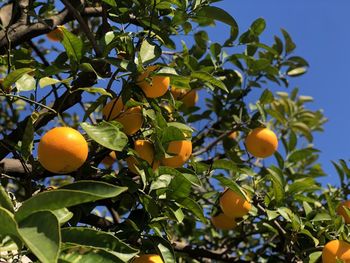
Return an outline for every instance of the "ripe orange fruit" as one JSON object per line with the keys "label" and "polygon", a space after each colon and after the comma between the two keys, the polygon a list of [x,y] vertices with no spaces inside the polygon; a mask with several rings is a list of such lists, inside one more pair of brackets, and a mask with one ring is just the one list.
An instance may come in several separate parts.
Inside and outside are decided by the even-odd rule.
{"label": "ripe orange fruit", "polygon": [[224,214],[229,217],[234,218],[239,218],[245,216],[249,212],[251,208],[251,204],[245,198],[241,196],[237,193],[229,189],[227,189],[221,196],[219,200],[220,206]]}
{"label": "ripe orange fruit", "polygon": [[176,168],[183,166],[190,157],[192,153],[192,142],[187,140],[183,140],[181,141],[174,141],[170,142],[167,149],[167,153],[168,153],[175,156],[173,156],[168,158],[162,158],[161,162],[163,165],[171,167]]}
{"label": "ripe orange fruit", "polygon": [[338,258],[338,260],[343,260],[344,263],[350,263],[350,244],[344,241],[338,240],[332,240],[325,245],[322,251],[322,262],[325,263],[336,263]]}
{"label": "ripe orange fruit", "polygon": [[349,200],[342,202],[337,208],[337,213],[344,218],[345,223],[348,224],[350,223],[350,218],[347,214],[344,207],[349,208],[350,208],[350,200]]}
{"label": "ripe orange fruit", "polygon": [[183,103],[187,108],[194,107],[196,103],[198,100],[198,95],[196,90],[189,90],[172,87],[171,90],[171,92],[176,100],[179,100],[183,102]]}
{"label": "ripe orange fruit", "polygon": [[238,136],[238,131],[235,131],[229,134],[228,135],[227,137],[233,140],[235,140]]}
{"label": "ripe orange fruit", "polygon": [[105,166],[106,167],[111,167],[116,160],[117,158],[116,153],[115,151],[111,151],[102,161],[102,162]]}
{"label": "ripe orange fruit", "polygon": [[163,96],[167,91],[170,84],[170,78],[165,76],[161,76],[157,75],[149,77],[150,73],[154,71],[159,67],[157,66],[149,66],[143,73],[138,76],[137,81],[137,85],[142,89],[145,94],[147,98],[155,98]]}
{"label": "ripe orange fruit", "polygon": [[141,255],[133,260],[132,263],[163,263],[163,261],[161,257],[159,255],[155,254],[143,254],[145,255]]}
{"label": "ripe orange fruit", "polygon": [[[134,150],[138,153],[140,158],[148,162],[148,164],[152,166],[153,170],[157,169],[159,165],[158,161],[154,160],[154,148],[152,143],[146,140],[136,140],[134,143]],[[135,166],[138,166],[139,162],[134,156],[131,156],[125,159],[128,165],[128,167],[133,173],[137,174],[137,170],[136,170]]]}
{"label": "ripe orange fruit", "polygon": [[228,230],[235,228],[237,224],[234,218],[226,216],[224,213],[221,213],[217,215],[212,217],[211,220],[212,223],[217,229]]}
{"label": "ripe orange fruit", "polygon": [[271,156],[277,150],[278,146],[278,140],[276,134],[272,131],[267,128],[259,127],[261,128],[256,128],[248,134],[247,138],[246,136],[245,144],[248,152],[252,154],[253,156],[261,158],[265,158]]}
{"label": "ripe orange fruit", "polygon": [[69,173],[74,171],[81,167],[86,160],[88,155],[88,145],[84,137],[76,130],[72,128],[68,127],[56,127],[47,132],[41,139],[38,146],[38,159],[41,165],[47,170],[53,173]]}
{"label": "ripe orange fruit", "polygon": [[104,119],[108,121],[111,120],[115,120],[119,122],[123,125],[123,130],[127,135],[131,135],[135,133],[142,127],[143,121],[142,110],[141,106],[132,107],[127,109],[124,105],[121,97],[117,98],[119,99],[114,99],[109,102],[105,106],[102,111]]}
{"label": "ripe orange fruit", "polygon": [[58,26],[57,28],[48,33],[47,33],[46,37],[52,41],[57,42],[62,41],[63,37],[63,33],[61,29]]}

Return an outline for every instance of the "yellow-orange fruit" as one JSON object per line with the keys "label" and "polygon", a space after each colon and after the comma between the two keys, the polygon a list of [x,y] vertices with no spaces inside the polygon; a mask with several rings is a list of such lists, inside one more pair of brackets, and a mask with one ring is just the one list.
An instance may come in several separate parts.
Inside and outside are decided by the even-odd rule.
{"label": "yellow-orange fruit", "polygon": [[246,138],[245,143],[247,150],[250,153],[254,156],[260,158],[265,158],[270,156],[274,154],[278,147],[278,140],[276,134],[268,128],[264,128],[260,127],[261,128],[256,128],[252,131],[250,132]]}
{"label": "yellow-orange fruit", "polygon": [[116,160],[117,158],[116,153],[115,151],[111,151],[102,161],[103,164],[107,167],[111,167]]}
{"label": "yellow-orange fruit", "polygon": [[220,206],[224,214],[229,217],[233,218],[237,218],[245,216],[250,211],[251,207],[251,205],[249,201],[248,201],[243,197],[237,193],[229,189],[227,189],[222,195],[219,200]]}
{"label": "yellow-orange fruit", "polygon": [[238,137],[238,131],[235,131],[229,134],[228,135],[227,137],[234,140]]}
{"label": "yellow-orange fruit", "polygon": [[224,213],[221,213],[217,215],[212,217],[211,220],[212,223],[217,229],[228,230],[235,228],[237,224],[234,218],[226,216]]}
{"label": "yellow-orange fruit", "polygon": [[51,41],[58,42],[62,40],[63,38],[63,33],[61,29],[59,28],[57,28],[51,31],[52,32],[47,33],[47,38],[51,40]]}
{"label": "yellow-orange fruit", "polygon": [[130,108],[126,108],[123,103],[121,96],[120,98],[111,100],[103,109],[102,113],[105,120],[109,121],[110,120],[115,120],[119,122],[123,125],[123,131],[128,135],[132,135],[138,131],[142,127],[143,121],[142,110],[141,106],[132,107]]}
{"label": "yellow-orange fruit", "polygon": [[38,159],[41,165],[47,170],[53,173],[69,173],[74,171],[81,167],[86,160],[88,155],[88,145],[84,137],[76,130],[72,128],[68,127],[56,127],[47,132],[41,139],[38,146]]}
{"label": "yellow-orange fruit", "polygon": [[[138,153],[140,158],[148,162],[149,166],[150,164],[154,170],[158,168],[159,164],[159,162],[154,160],[154,148],[152,143],[146,140],[136,140],[134,143],[134,150]],[[139,162],[134,156],[131,156],[125,159],[128,165],[128,167],[133,173],[137,174],[137,170],[136,170],[135,166],[138,166]]]}
{"label": "yellow-orange fruit", "polygon": [[337,263],[337,259],[339,260],[343,260],[344,263],[350,263],[350,244],[344,241],[338,240],[332,240],[325,245],[322,251],[322,262],[325,263]]}
{"label": "yellow-orange fruit", "polygon": [[187,108],[194,107],[196,103],[198,100],[198,95],[196,90],[189,90],[172,87],[171,90],[171,92],[176,100],[179,100],[183,102],[183,103]]}
{"label": "yellow-orange fruit", "polygon": [[177,168],[183,166],[190,157],[192,153],[192,141],[183,140],[181,141],[174,141],[170,142],[167,149],[167,153],[174,155],[168,158],[163,158],[161,159],[161,163],[166,166]]}
{"label": "yellow-orange fruit", "polygon": [[350,208],[350,200],[349,200],[342,202],[337,208],[337,213],[344,218],[345,223],[348,224],[350,223],[350,218],[347,214],[344,207],[348,208],[349,210]]}
{"label": "yellow-orange fruit", "polygon": [[161,257],[159,255],[155,254],[143,254],[145,255],[141,255],[133,260],[132,263],[163,263],[163,261]]}
{"label": "yellow-orange fruit", "polygon": [[143,73],[138,76],[137,80],[137,84],[143,91],[148,98],[155,98],[163,96],[167,91],[169,87],[170,83],[170,78],[166,76],[161,76],[157,75],[149,77],[150,73],[154,71],[159,67],[157,66],[149,66]]}

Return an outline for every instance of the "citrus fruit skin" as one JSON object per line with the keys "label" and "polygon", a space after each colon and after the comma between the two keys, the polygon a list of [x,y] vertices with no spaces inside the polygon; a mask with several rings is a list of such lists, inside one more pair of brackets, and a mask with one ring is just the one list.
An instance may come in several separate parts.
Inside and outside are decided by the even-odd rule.
{"label": "citrus fruit skin", "polygon": [[192,153],[192,141],[183,140],[181,141],[174,141],[170,142],[167,149],[167,153],[168,153],[175,156],[173,156],[168,158],[162,158],[161,161],[162,165],[168,166],[170,167],[177,168],[183,166],[187,161],[190,157]]}
{"label": "citrus fruit skin", "polygon": [[231,217],[226,216],[224,213],[221,213],[217,215],[212,217],[211,220],[211,221],[215,228],[223,230],[229,230],[235,228],[237,224],[235,220]]}
{"label": "citrus fruit skin", "polygon": [[57,42],[62,41],[63,37],[63,33],[61,29],[59,28],[57,28],[53,30],[46,35],[48,39],[54,42]]}
{"label": "citrus fruit skin", "polygon": [[76,130],[72,128],[68,127],[57,127],[48,131],[41,139],[38,146],[38,159],[41,165],[47,170],[53,173],[63,174],[72,172],[76,170],[81,167],[86,160],[88,156],[88,145],[84,137]]}
{"label": "citrus fruit skin", "polygon": [[[152,143],[146,140],[136,140],[134,143],[134,150],[138,153],[140,158],[148,162],[148,164],[152,166],[153,170],[157,169],[159,165],[159,162],[154,160],[154,148]],[[138,166],[139,161],[133,156],[129,156],[131,157],[126,158],[126,160],[129,170],[136,174],[137,174],[137,170],[136,170],[135,166]]]}
{"label": "citrus fruit skin", "polygon": [[247,138],[246,136],[245,144],[248,152],[254,156],[260,158],[265,158],[270,156],[274,154],[278,147],[278,140],[276,134],[272,131],[267,128],[265,128],[259,127],[261,128],[256,128],[248,134]]}
{"label": "citrus fruit skin", "polygon": [[172,87],[171,90],[171,92],[176,100],[178,100],[182,101],[184,105],[188,108],[194,107],[196,103],[198,100],[198,95],[196,90],[189,90]]}
{"label": "citrus fruit skin", "polygon": [[338,215],[342,216],[343,217],[346,224],[349,224],[350,222],[350,218],[347,214],[344,207],[349,208],[350,208],[350,200],[348,200],[343,202],[337,207],[337,211]]}
{"label": "citrus fruit skin", "polygon": [[121,97],[117,98],[119,99],[114,99],[107,103],[105,107],[103,108],[102,113],[105,120],[109,121],[114,120],[120,122],[123,126],[123,131],[128,135],[132,135],[136,133],[142,127],[143,121],[142,110],[141,106],[132,107],[127,109],[124,105]]}
{"label": "citrus fruit skin", "polygon": [[350,244],[344,241],[338,240],[332,240],[325,245],[322,251],[322,262],[325,263],[336,263],[337,259],[341,260],[345,263],[350,263]]}
{"label": "citrus fruit skin", "polygon": [[102,162],[105,166],[106,167],[111,167],[116,160],[117,158],[116,153],[115,151],[111,151],[102,161]]}
{"label": "citrus fruit skin", "polygon": [[142,89],[145,94],[147,98],[155,98],[163,96],[167,91],[169,87],[170,83],[170,78],[165,76],[161,76],[157,75],[149,77],[150,73],[154,71],[159,67],[157,66],[149,66],[143,73],[138,76],[137,81],[137,85]]}
{"label": "citrus fruit skin", "polygon": [[161,257],[159,255],[155,254],[145,254],[136,258],[131,262],[134,263],[163,263],[163,261]]}
{"label": "citrus fruit skin", "polygon": [[251,208],[251,204],[246,199],[235,192],[229,189],[227,189],[222,195],[219,200],[220,206],[224,214],[229,217],[234,218],[239,218],[244,216],[249,213],[249,212]]}

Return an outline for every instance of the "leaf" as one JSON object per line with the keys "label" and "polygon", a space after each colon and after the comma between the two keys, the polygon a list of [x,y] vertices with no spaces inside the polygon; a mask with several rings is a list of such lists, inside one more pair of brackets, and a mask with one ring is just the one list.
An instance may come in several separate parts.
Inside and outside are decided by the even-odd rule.
{"label": "leaf", "polygon": [[10,73],[10,74],[6,76],[2,84],[3,84],[4,88],[8,88],[9,87],[22,77],[25,74],[35,71],[35,69],[29,68],[21,68],[16,70],[15,70]]}
{"label": "leaf", "polygon": [[33,122],[34,122],[36,114],[34,113],[28,118],[27,123],[24,132],[22,140],[21,149],[21,153],[24,160],[27,161],[31,155],[32,153],[33,148],[34,132]]}
{"label": "leaf", "polygon": [[46,263],[52,263],[57,262],[59,252],[60,240],[59,224],[57,218],[52,212],[48,211],[38,211],[25,218],[25,219],[19,222],[18,231],[21,237],[24,241],[26,245],[35,255],[41,262]]}
{"label": "leaf", "polygon": [[8,211],[12,213],[14,212],[14,208],[11,200],[5,189],[0,184],[0,207],[2,207],[8,210]]}
{"label": "leaf", "polygon": [[303,67],[297,67],[299,68],[294,68],[290,69],[287,71],[287,75],[292,77],[297,76],[303,75],[307,70],[307,68]]}
{"label": "leaf", "polygon": [[315,247],[318,246],[319,242],[319,240],[313,236],[311,232],[310,231],[306,229],[302,229],[299,233],[300,234],[306,235],[307,236],[313,240]]}
{"label": "leaf", "polygon": [[11,237],[15,236],[14,237],[18,236],[18,233],[17,224],[12,213],[4,208],[2,207],[0,207],[0,216],[1,220],[0,229],[0,236],[10,235]]}
{"label": "leaf", "polygon": [[288,189],[288,193],[291,194],[297,193],[300,192],[304,193],[312,191],[316,191],[320,189],[320,186],[318,186],[313,178],[305,178],[297,180],[296,180],[291,184],[289,185]]}
{"label": "leaf", "polygon": [[261,105],[268,104],[274,101],[274,97],[272,93],[269,89],[265,89],[261,95],[259,100]]}
{"label": "leaf", "polygon": [[220,160],[216,160],[213,162],[212,169],[223,169],[231,171],[235,171],[237,170],[237,166],[236,166],[235,162],[232,161],[227,159],[218,159]]}
{"label": "leaf", "polygon": [[290,154],[287,158],[288,161],[291,162],[295,163],[301,161],[310,156],[314,153],[316,152],[320,152],[316,149],[312,148],[306,148],[304,149],[296,150],[290,153]]}
{"label": "leaf", "polygon": [[70,227],[68,228],[62,228],[61,232],[62,238],[62,242],[67,242],[73,244],[77,244],[96,248],[100,248],[104,249],[110,253],[114,255],[124,262],[127,262],[131,259],[140,251],[131,247],[127,244],[123,242],[113,235],[109,233],[89,228],[81,227]]}
{"label": "leaf", "polygon": [[180,141],[185,139],[183,132],[180,129],[173,126],[171,127],[167,127],[163,129],[162,134],[162,139],[161,137],[162,144],[167,144],[171,142],[172,141]]}
{"label": "leaf", "polygon": [[58,28],[62,31],[63,35],[62,43],[64,47],[71,62],[75,62],[79,64],[83,54],[83,41],[77,36],[70,32],[63,26],[58,26]]}
{"label": "leaf", "polygon": [[175,254],[172,246],[170,242],[167,240],[163,238],[157,236],[153,236],[149,238],[152,242],[152,243],[160,253],[164,261],[164,263],[174,263],[176,262],[175,258]]}
{"label": "leaf", "polygon": [[34,196],[23,202],[21,207],[20,207],[14,217],[19,221],[23,219],[31,214],[41,210],[55,210],[80,204],[94,201],[109,198],[116,197],[128,189],[125,187],[114,186],[110,184],[102,182],[94,181],[78,181],[78,182],[66,185],[55,190],[48,191],[40,193]]}
{"label": "leaf", "polygon": [[199,219],[204,223],[206,223],[206,219],[203,214],[203,210],[201,206],[195,201],[189,198],[188,198],[181,200],[179,203],[185,208],[189,210]]}
{"label": "leaf", "polygon": [[181,173],[180,173],[175,176],[174,176],[169,185],[167,189],[167,198],[177,200],[175,201],[181,200],[189,196],[191,192],[191,182],[184,177]]}
{"label": "leaf", "polygon": [[69,78],[64,80],[60,80],[48,77],[44,77],[39,80],[39,84],[40,88],[43,88],[50,85],[54,85],[60,83],[64,83],[68,85],[69,85],[70,81],[74,78]]}
{"label": "leaf", "polygon": [[111,6],[116,7],[117,5],[115,0],[101,0],[104,2],[110,5]]}
{"label": "leaf", "polygon": [[140,55],[142,63],[146,63],[146,64],[156,60],[159,58],[162,52],[159,46],[153,43],[147,38],[142,41],[142,42],[139,55]]}
{"label": "leaf", "polygon": [[286,54],[288,54],[292,52],[296,47],[296,46],[289,34],[286,30],[282,29],[281,30],[285,40],[285,46]]}
{"label": "leaf", "polygon": [[317,213],[313,219],[311,221],[315,222],[318,221],[329,221],[333,220],[331,216],[327,213]]}
{"label": "leaf", "polygon": [[277,203],[279,203],[283,200],[284,196],[284,184],[283,175],[280,170],[280,169],[277,168],[272,166],[271,168],[267,168],[267,169],[269,172],[269,177],[273,184],[274,195]]}
{"label": "leaf", "polygon": [[87,134],[92,139],[101,145],[109,149],[117,151],[122,151],[125,146],[127,145],[128,141],[128,137],[120,130],[121,126],[117,122],[113,121],[105,122],[107,121],[103,121],[96,125],[92,125],[85,122],[80,124]]}
{"label": "leaf", "polygon": [[311,253],[308,257],[308,259],[307,263],[315,263],[319,262],[319,260],[322,255],[322,251],[319,251]]}
{"label": "leaf", "polygon": [[204,82],[208,83],[221,89],[225,91],[226,92],[228,92],[228,90],[224,83],[222,81],[218,79],[206,72],[200,72],[196,71],[198,72],[192,72],[191,77],[193,79],[198,79]]}
{"label": "leaf", "polygon": [[266,27],[266,23],[264,19],[263,18],[259,18],[255,20],[252,24],[250,28],[253,32],[254,34],[258,36],[259,35],[264,31]]}
{"label": "leaf", "polygon": [[112,94],[108,92],[107,91],[105,88],[93,87],[86,87],[82,88],[78,88],[77,90],[81,90],[91,93],[98,93],[98,94],[107,96],[112,97]]}
{"label": "leaf", "polygon": [[61,208],[63,209],[52,210],[51,212],[55,215],[58,220],[59,224],[61,225],[67,222],[72,218],[74,214],[71,212],[66,208]]}
{"label": "leaf", "polygon": [[25,72],[16,82],[16,87],[18,91],[18,92],[25,91],[30,91],[36,88],[36,82],[34,78],[30,75],[26,73]]}
{"label": "leaf", "polygon": [[237,183],[231,179],[229,179],[225,177],[222,175],[215,175],[212,177],[219,181],[222,185],[227,187],[229,188],[236,193],[240,195],[246,199],[249,200],[249,199],[244,191],[242,190],[241,189]]}
{"label": "leaf", "polygon": [[233,28],[238,28],[237,22],[235,20],[229,13],[222,9],[217,7],[211,6],[205,6],[200,9],[199,15],[205,17],[217,20],[224,23],[229,25]]}

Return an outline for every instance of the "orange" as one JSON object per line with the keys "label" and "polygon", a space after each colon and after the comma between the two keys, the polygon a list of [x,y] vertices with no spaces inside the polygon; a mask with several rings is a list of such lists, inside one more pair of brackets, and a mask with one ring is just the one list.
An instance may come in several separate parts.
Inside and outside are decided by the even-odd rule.
{"label": "orange", "polygon": [[342,202],[337,208],[337,213],[344,218],[345,223],[348,224],[350,223],[350,218],[347,214],[344,207],[349,208],[350,208],[350,200],[349,200]]}
{"label": "orange", "polygon": [[[154,160],[154,148],[152,143],[146,140],[136,140],[134,143],[134,150],[138,153],[140,158],[148,162],[149,166],[150,164],[154,170],[158,168],[159,164],[159,162]],[[139,162],[138,161],[134,156],[131,156],[125,159],[128,165],[128,167],[133,173],[137,174],[137,170],[136,170],[135,166],[138,166]]]}
{"label": "orange", "polygon": [[325,263],[336,263],[338,258],[338,260],[343,260],[344,263],[350,263],[350,244],[344,241],[338,240],[332,240],[325,245],[322,251],[322,262]]}
{"label": "orange", "polygon": [[217,229],[228,230],[235,228],[237,224],[235,220],[231,217],[226,216],[224,213],[221,213],[217,215],[212,217],[211,220],[212,223]]}
{"label": "orange", "polygon": [[102,110],[103,116],[105,120],[115,120],[119,122],[123,125],[123,131],[128,135],[132,135],[138,131],[142,127],[143,121],[142,110],[141,106],[132,107],[127,109],[124,105],[121,97],[117,98],[119,99],[114,99],[109,102]]}
{"label": "orange", "polygon": [[236,139],[238,135],[238,131],[235,131],[229,134],[228,135],[227,137],[234,140]]}
{"label": "orange", "polygon": [[142,89],[145,94],[147,98],[155,98],[163,96],[167,91],[170,84],[170,78],[165,76],[161,76],[157,75],[149,77],[149,74],[154,71],[159,67],[157,66],[149,66],[142,74],[138,76],[137,81],[137,85]]}
{"label": "orange", "polygon": [[159,255],[155,254],[145,254],[136,258],[131,262],[134,263],[163,263],[163,261],[161,257]]}
{"label": "orange", "polygon": [[229,217],[234,218],[238,218],[247,215],[251,208],[251,204],[243,197],[237,193],[229,189],[227,189],[221,196],[219,200],[220,206],[224,214]]}
{"label": "orange", "polygon": [[117,158],[116,153],[115,151],[111,151],[102,161],[103,164],[107,167],[111,167]]}
{"label": "orange", "polygon": [[47,170],[53,173],[69,173],[74,171],[81,167],[86,160],[88,156],[88,145],[84,137],[76,130],[72,128],[68,127],[56,127],[47,132],[41,139],[38,146],[38,159],[41,165]]}
{"label": "orange", "polygon": [[59,28],[57,28],[53,30],[47,34],[47,38],[50,39],[50,40],[55,42],[62,41],[63,37],[63,33],[61,29]]}
{"label": "orange", "polygon": [[171,141],[168,146],[167,151],[168,154],[174,155],[174,156],[167,158],[162,158],[161,162],[163,165],[171,167],[176,168],[183,166],[190,157],[192,153],[192,141],[183,140],[181,141]]}
{"label": "orange", "polygon": [[179,88],[172,87],[171,90],[171,92],[176,100],[178,100],[182,101],[184,105],[188,108],[194,107],[196,103],[198,100],[198,95],[196,91],[196,90],[179,89]]}
{"label": "orange", "polygon": [[259,127],[261,128],[256,128],[252,131],[250,132],[246,138],[245,143],[247,150],[250,153],[254,156],[260,158],[265,158],[270,156],[274,154],[278,147],[278,140],[276,134],[272,131],[267,128]]}

